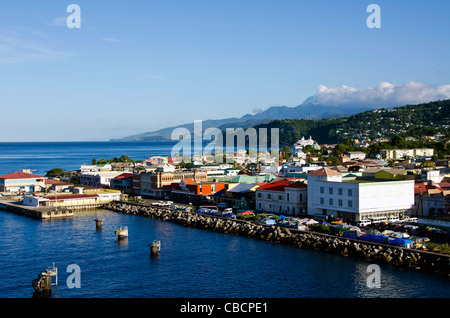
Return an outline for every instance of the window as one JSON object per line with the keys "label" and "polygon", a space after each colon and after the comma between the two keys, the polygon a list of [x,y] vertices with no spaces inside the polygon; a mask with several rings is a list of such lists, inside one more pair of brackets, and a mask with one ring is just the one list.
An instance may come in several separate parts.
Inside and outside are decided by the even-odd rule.
{"label": "window", "polygon": [[282,200],[282,195],[278,195],[278,200]]}
{"label": "window", "polygon": [[320,187],[320,193],[322,193],[323,195],[324,191],[324,187]]}
{"label": "window", "polygon": [[348,207],[353,207],[352,201],[350,199],[348,202]]}
{"label": "window", "polygon": [[324,204],[324,198],[320,198],[320,204]]}
{"label": "window", "polygon": [[338,200],[338,204],[341,208],[343,206],[343,202],[342,199],[340,199]]}
{"label": "window", "polygon": [[258,198],[261,198],[262,197],[260,191],[258,194]]}
{"label": "window", "polygon": [[271,199],[272,198],[270,193],[268,194],[267,195],[267,199]]}
{"label": "window", "polygon": [[343,189],[342,188],[338,188],[338,195],[342,195],[343,193]]}
{"label": "window", "polygon": [[303,197],[301,192],[300,194],[300,202],[304,201],[303,200]]}
{"label": "window", "polygon": [[286,196],[286,200],[289,201],[289,193],[287,193]]}
{"label": "window", "polygon": [[333,205],[333,200],[331,197],[329,200],[329,205]]}
{"label": "window", "polygon": [[329,190],[329,194],[333,194],[333,188],[330,187]]}
{"label": "window", "polygon": [[352,189],[348,189],[348,196],[352,196]]}

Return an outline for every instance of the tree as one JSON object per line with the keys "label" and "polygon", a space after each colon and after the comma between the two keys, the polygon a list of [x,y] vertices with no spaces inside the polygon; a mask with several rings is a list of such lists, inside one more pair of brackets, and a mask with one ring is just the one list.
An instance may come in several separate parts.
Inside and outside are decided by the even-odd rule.
{"label": "tree", "polygon": [[54,168],[52,169],[48,171],[47,170],[46,176],[49,177],[54,177],[59,176],[64,174],[65,170],[60,168]]}
{"label": "tree", "polygon": [[407,147],[407,143],[404,137],[403,137],[399,135],[396,135],[391,138],[391,145],[397,148],[405,148]]}
{"label": "tree", "polygon": [[336,166],[340,164],[340,162],[339,158],[333,155],[331,155],[327,157],[327,160],[326,160],[329,165]]}
{"label": "tree", "polygon": [[135,162],[131,159],[130,159],[128,155],[122,155],[118,160],[118,162],[126,163],[127,162]]}
{"label": "tree", "polygon": [[94,159],[96,158],[92,159],[91,163],[92,165],[96,165],[97,163],[96,159]]}
{"label": "tree", "polygon": [[281,152],[283,160],[284,159],[288,159],[292,156],[292,152],[290,148],[291,147],[285,146],[281,148]]}

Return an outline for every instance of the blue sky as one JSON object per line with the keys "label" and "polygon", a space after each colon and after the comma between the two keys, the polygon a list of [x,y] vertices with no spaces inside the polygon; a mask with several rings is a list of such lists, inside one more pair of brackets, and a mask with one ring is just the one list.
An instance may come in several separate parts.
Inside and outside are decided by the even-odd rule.
{"label": "blue sky", "polygon": [[[326,0],[310,1],[226,0],[154,1],[150,0],[108,1],[82,0],[24,1],[2,0],[0,4],[0,107],[2,122],[0,141],[51,141],[104,140],[141,133],[201,119],[240,117],[255,110],[277,105],[296,106],[317,92],[320,84],[330,88],[346,85],[359,89],[375,87],[382,81],[398,85],[413,81],[436,87],[450,84],[450,19],[450,1],[398,1]],[[381,29],[368,29],[366,7],[373,2],[381,7]],[[81,29],[68,29],[66,8],[73,2],[81,7]]]}

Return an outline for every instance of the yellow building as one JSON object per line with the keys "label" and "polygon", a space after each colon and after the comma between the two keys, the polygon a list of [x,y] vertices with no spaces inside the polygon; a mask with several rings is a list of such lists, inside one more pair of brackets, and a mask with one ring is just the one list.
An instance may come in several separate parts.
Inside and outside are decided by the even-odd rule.
{"label": "yellow building", "polygon": [[382,170],[379,170],[381,171],[375,173],[375,178],[380,179],[402,180],[406,180],[406,176],[407,174],[406,170],[402,169],[386,169]]}

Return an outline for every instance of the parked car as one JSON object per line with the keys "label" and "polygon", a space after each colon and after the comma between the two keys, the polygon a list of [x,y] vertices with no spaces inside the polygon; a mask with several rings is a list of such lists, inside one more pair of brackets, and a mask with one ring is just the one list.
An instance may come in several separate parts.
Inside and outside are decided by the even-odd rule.
{"label": "parked car", "polygon": [[361,220],[357,222],[357,226],[360,227],[364,227],[370,225],[371,225],[371,221],[369,220]]}

